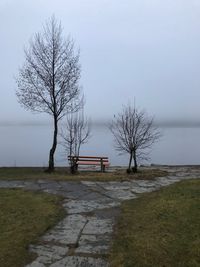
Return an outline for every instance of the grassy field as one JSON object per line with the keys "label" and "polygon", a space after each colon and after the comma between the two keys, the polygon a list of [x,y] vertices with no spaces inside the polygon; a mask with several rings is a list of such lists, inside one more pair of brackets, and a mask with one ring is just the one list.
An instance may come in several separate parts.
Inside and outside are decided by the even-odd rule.
{"label": "grassy field", "polygon": [[27,192],[19,189],[0,189],[0,267],[19,267],[23,266],[34,257],[28,253],[28,245],[37,241],[39,236],[42,234],[64,216],[64,212],[60,204],[61,198],[47,194]]}
{"label": "grassy field", "polygon": [[134,174],[127,174],[125,169],[117,169],[111,172],[102,173],[98,171],[81,171],[74,175],[70,174],[67,168],[57,168],[55,172],[50,174],[45,172],[45,168],[33,167],[2,167],[0,170],[0,180],[20,180],[18,179],[28,180],[32,179],[33,180],[41,179],[58,180],[68,180],[77,181],[84,180],[107,181],[119,181],[133,179],[153,179],[157,177],[166,176],[168,172],[154,168],[144,169],[141,168],[138,173]]}
{"label": "grassy field", "polygon": [[200,266],[200,180],[190,180],[181,182],[168,187],[156,192],[145,194],[138,199],[127,201],[122,204],[121,216],[115,230],[113,245],[110,258],[111,267],[195,267]]}

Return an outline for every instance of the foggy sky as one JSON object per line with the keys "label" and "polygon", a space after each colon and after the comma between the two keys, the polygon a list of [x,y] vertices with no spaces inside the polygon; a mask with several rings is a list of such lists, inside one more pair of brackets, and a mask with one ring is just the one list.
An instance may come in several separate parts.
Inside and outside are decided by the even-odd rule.
{"label": "foggy sky", "polygon": [[108,119],[121,110],[123,104],[132,103],[136,99],[136,105],[144,109],[158,120],[200,121],[200,0],[194,0],[79,0],[59,0],[55,1],[45,0],[0,0],[0,88],[1,92],[0,103],[0,122],[32,121],[47,120],[47,115],[34,115],[19,106],[15,93],[17,87],[14,77],[18,75],[18,69],[24,62],[24,50],[33,34],[41,30],[46,20],[53,14],[61,21],[65,35],[71,34],[81,52],[80,60],[82,67],[82,74],[81,83],[86,100],[85,112],[93,120],[103,120]]}

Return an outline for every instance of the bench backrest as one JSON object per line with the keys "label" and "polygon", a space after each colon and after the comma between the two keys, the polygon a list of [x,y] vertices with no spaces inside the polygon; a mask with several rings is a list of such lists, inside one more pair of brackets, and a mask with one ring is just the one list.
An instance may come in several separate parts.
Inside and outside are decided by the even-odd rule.
{"label": "bench backrest", "polygon": [[68,156],[68,160],[72,160],[79,161],[79,160],[82,161],[91,161],[89,162],[94,161],[94,162],[99,161],[108,162],[108,157],[104,157],[92,156]]}

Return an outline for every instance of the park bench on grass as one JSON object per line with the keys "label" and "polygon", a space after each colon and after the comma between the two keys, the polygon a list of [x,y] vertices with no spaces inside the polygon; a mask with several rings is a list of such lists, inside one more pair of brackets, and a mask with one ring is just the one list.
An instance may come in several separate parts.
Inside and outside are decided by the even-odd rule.
{"label": "park bench on grass", "polygon": [[68,156],[68,159],[72,166],[77,170],[79,165],[89,165],[100,166],[101,168],[101,172],[105,172],[105,168],[109,166],[109,162],[108,157],[104,157],[90,156]]}

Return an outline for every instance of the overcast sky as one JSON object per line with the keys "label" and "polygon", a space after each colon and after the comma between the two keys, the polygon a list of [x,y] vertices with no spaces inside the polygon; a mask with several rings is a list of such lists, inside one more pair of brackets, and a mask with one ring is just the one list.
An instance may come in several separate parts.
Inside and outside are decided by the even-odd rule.
{"label": "overcast sky", "polygon": [[135,96],[137,106],[145,109],[159,120],[169,119],[192,120],[200,120],[200,0],[79,0],[0,0],[0,88],[1,92],[0,103],[0,122],[13,121],[44,120],[47,116],[39,115],[33,115],[21,108],[17,101],[15,93],[17,87],[14,78],[18,73],[18,69],[24,62],[24,50],[33,34],[41,30],[44,23],[53,13],[61,21],[65,35],[71,34],[81,51],[80,61],[82,66],[82,75],[81,82],[86,99],[86,105],[85,110],[88,116],[95,120],[101,120],[108,119],[120,111],[122,105],[134,101]]}

